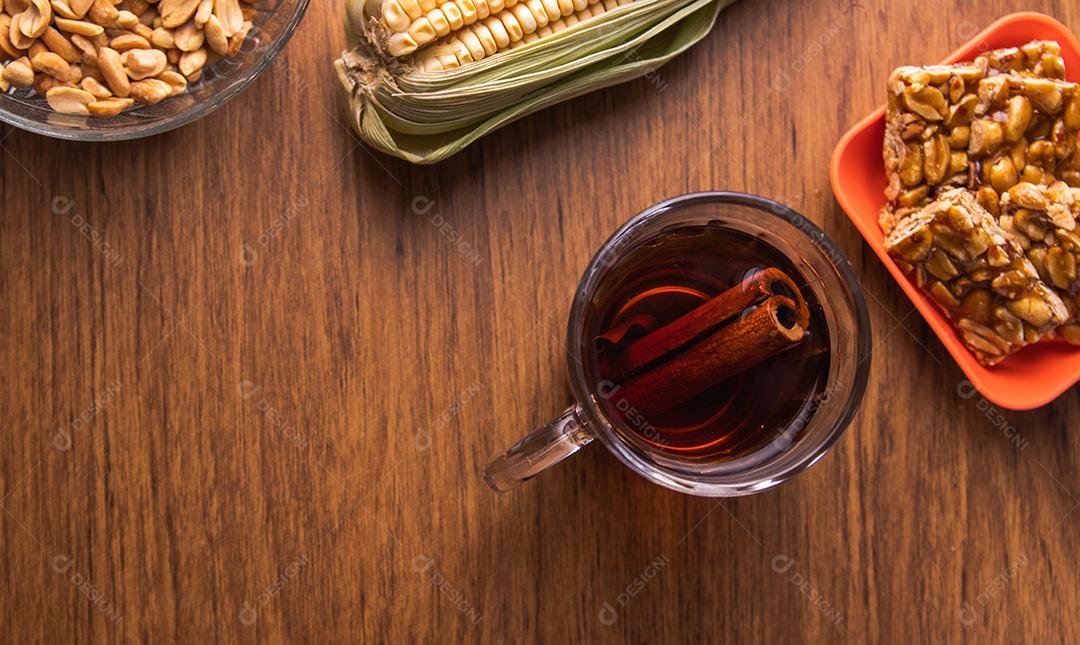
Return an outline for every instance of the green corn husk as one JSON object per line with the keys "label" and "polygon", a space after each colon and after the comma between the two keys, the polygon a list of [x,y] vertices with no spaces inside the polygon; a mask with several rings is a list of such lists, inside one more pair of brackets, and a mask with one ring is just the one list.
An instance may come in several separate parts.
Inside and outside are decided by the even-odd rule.
{"label": "green corn husk", "polygon": [[539,40],[448,71],[430,72],[414,69],[407,60],[400,61],[386,54],[382,45],[388,32],[378,19],[380,0],[347,0],[347,31],[351,46],[334,65],[347,93],[351,120],[361,139],[375,148],[417,164],[434,163],[450,157],[484,135],[517,119],[556,103],[602,88],[649,74],[703,38],[710,31],[720,10],[735,0],[636,0]]}

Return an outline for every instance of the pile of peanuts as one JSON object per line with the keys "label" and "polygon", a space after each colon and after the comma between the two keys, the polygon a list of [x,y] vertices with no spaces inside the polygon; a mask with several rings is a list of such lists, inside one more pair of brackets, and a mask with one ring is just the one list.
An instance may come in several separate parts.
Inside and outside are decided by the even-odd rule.
{"label": "pile of peanuts", "polygon": [[32,87],[58,113],[111,117],[136,104],[155,104],[168,97],[184,93],[189,83],[199,80],[206,65],[238,52],[252,27],[253,7],[236,0],[2,0],[0,19],[0,60],[6,61],[0,76],[0,90]]}

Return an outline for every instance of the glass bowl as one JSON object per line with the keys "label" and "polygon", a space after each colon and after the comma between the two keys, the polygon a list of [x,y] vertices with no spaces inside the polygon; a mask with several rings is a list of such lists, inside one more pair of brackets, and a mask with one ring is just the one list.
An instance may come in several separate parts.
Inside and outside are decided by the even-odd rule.
{"label": "glass bowl", "polygon": [[56,138],[85,141],[117,141],[151,136],[183,126],[207,115],[244,90],[266,68],[288,41],[303,17],[309,0],[265,0],[252,6],[257,12],[253,20],[254,25],[238,54],[207,66],[200,80],[189,85],[187,93],[166,99],[155,105],[138,105],[114,117],[92,117],[57,113],[49,108],[45,100],[30,89],[13,90],[0,95],[0,121],[28,131]]}

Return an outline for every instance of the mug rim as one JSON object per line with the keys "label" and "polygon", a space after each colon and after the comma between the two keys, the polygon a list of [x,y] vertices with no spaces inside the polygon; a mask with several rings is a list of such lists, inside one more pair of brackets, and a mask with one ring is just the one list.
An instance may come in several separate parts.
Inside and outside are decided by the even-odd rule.
{"label": "mug rim", "polygon": [[[766,197],[734,191],[701,191],[671,197],[644,209],[623,224],[602,243],[585,268],[578,284],[568,319],[567,338],[567,363],[570,385],[579,413],[584,415],[596,438],[627,467],[654,483],[679,492],[716,497],[740,496],[760,492],[776,486],[805,471],[827,454],[847,429],[860,406],[868,380],[872,350],[870,321],[862,288],[846,255],[816,224],[786,205]],[[666,213],[704,203],[743,206],[769,216],[780,217],[821,250],[829,264],[837,271],[847,292],[856,322],[856,341],[859,359],[855,369],[855,375],[841,413],[812,454],[766,479],[739,486],[695,481],[684,475],[671,472],[644,459],[623,439],[610,429],[592,394],[581,354],[581,336],[585,302],[592,293],[585,291],[587,284],[605,261],[611,249],[638,227]],[[751,473],[763,464],[750,469]]]}

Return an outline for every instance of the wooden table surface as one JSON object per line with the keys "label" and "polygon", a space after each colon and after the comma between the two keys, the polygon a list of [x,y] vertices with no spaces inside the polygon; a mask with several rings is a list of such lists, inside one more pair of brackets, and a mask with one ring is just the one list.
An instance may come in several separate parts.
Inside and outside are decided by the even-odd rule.
{"label": "wooden table surface", "polygon": [[[3,126],[0,229],[0,636],[3,642],[587,642],[1078,641],[1079,441],[1068,429],[1080,412],[1075,389],[1038,412],[1003,412],[957,390],[964,377],[839,209],[828,186],[827,161],[840,134],[883,100],[885,76],[897,64],[936,61],[981,27],[1016,7],[1005,0],[938,2],[744,0],[723,12],[709,38],[648,79],[600,91],[523,119],[437,167],[416,167],[367,151],[346,130],[330,61],[344,45],[338,0],[319,0],[278,61],[248,91],[202,122],[149,140],[102,145],[52,141]],[[704,189],[744,190],[785,201],[824,227],[850,257],[865,288],[875,332],[871,376],[860,414],[831,454],[809,472],[771,493],[721,501],[688,497],[648,484],[596,445],[506,496],[490,492],[477,474],[490,457],[569,404],[562,338],[571,296],[589,255],[619,223],[663,197]],[[1079,31],[1080,10],[1073,2],[1027,2]]]}

